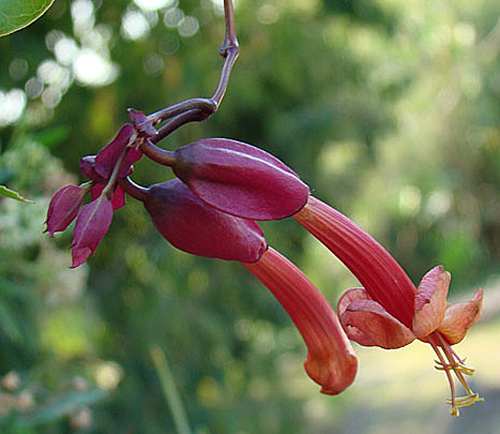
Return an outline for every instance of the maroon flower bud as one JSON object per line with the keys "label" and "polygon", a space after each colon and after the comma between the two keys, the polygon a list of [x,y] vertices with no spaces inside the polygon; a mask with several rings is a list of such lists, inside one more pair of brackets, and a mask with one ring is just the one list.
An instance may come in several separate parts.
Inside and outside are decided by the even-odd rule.
{"label": "maroon flower bud", "polygon": [[89,191],[89,188],[84,188],[72,185],[67,185],[56,192],[49,205],[46,222],[47,227],[45,232],[49,232],[50,236],[53,237],[55,232],[64,231],[75,218],[84,201],[85,197]]}
{"label": "maroon flower bud", "polygon": [[145,192],[144,205],[151,216],[154,225],[164,238],[180,250],[200,256],[240,261],[249,263],[257,261],[268,247],[260,227],[253,221],[240,218],[222,212],[208,205],[193,195],[189,188],[178,179],[174,179],[163,183],[150,186]]}
{"label": "maroon flower bud", "polygon": [[275,220],[288,217],[296,213],[306,204],[309,193],[309,187],[299,179],[297,174],[275,157],[253,146],[233,140],[216,138],[217,139],[204,139],[178,149],[174,153],[174,162],[172,167],[177,176],[186,183],[194,194],[207,203],[224,212],[252,220]]}
{"label": "maroon flower bud", "polygon": [[[130,124],[125,124],[114,139],[99,152],[95,158],[95,172],[106,180],[109,179],[117,163],[124,148],[130,145],[133,140],[133,136],[137,130]],[[141,158],[143,152],[132,146],[121,164],[117,177],[122,178],[131,174],[132,172],[132,165]]]}
{"label": "maroon flower bud", "polygon": [[74,240],[71,246],[72,250],[72,264],[71,268],[75,268],[84,263],[87,259],[89,255],[94,253],[99,243],[107,232],[112,219],[113,208],[111,202],[105,195],[101,195],[96,199],[84,206],[78,214],[74,231]]}

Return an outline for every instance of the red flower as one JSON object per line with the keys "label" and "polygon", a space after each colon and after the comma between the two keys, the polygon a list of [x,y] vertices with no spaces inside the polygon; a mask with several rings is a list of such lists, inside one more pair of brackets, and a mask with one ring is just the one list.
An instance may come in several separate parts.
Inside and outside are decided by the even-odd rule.
{"label": "red flower", "polygon": [[314,381],[321,385],[321,392],[326,394],[335,395],[340,393],[348,387],[354,380],[357,370],[357,358],[350,343],[340,325],[338,317],[325,298],[306,276],[293,264],[273,249],[269,248],[256,263],[243,265],[263,283],[283,306],[300,332],[308,349],[308,353],[304,366],[307,373]]}
{"label": "red flower", "polygon": [[177,248],[186,252],[202,256],[239,261],[269,289],[286,310],[303,337],[308,349],[305,368],[309,376],[322,386],[321,392],[328,394],[338,394],[351,384],[357,372],[357,359],[335,312],[318,290],[302,272],[284,257],[268,246],[261,230],[255,221],[246,219],[222,212],[196,197],[184,183],[177,179],[172,180],[146,188],[141,187],[126,178],[119,182],[128,194],[143,202],[152,219],[154,225],[164,238]]}
{"label": "red flower", "polygon": [[[378,346],[388,349],[405,346],[417,338],[430,344],[439,358],[437,369],[445,371],[450,385],[451,397],[448,401],[452,407],[452,415],[458,415],[458,407],[469,405],[482,400],[468,385],[464,375],[472,375],[473,369],[466,366],[451,347],[462,340],[471,326],[478,320],[481,314],[483,291],[479,289],[471,301],[451,306],[446,301],[451,276],[440,266],[434,268],[425,275],[417,289],[395,259],[375,240],[346,217],[317,199],[311,196],[305,207],[294,216],[296,220],[330,249],[353,273],[364,287],[349,290],[339,299],[338,312],[343,326],[349,338],[364,346]],[[455,375],[467,392],[467,396],[457,398],[451,372]]]}
{"label": "red flower", "polygon": [[[159,184],[155,184],[142,191],[144,206],[151,216],[153,224],[166,240],[179,249],[186,252],[200,256],[230,260],[236,260],[246,262],[256,262],[268,247],[261,229],[256,222],[221,212],[197,198],[184,183],[177,179],[173,179]],[[130,183],[125,188],[127,192],[131,194]]]}

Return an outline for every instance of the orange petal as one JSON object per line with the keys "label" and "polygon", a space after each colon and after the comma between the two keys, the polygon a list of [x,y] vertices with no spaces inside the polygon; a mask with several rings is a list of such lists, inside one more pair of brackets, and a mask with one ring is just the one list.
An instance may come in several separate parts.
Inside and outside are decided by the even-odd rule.
{"label": "orange petal", "polygon": [[415,298],[415,312],[413,320],[413,333],[419,338],[423,338],[433,332],[439,327],[443,320],[447,306],[446,298],[451,277],[450,273],[444,271],[443,266],[437,266],[428,272],[421,281],[416,291]]}
{"label": "orange petal", "polygon": [[[358,300],[372,300],[371,298],[364,288],[360,287],[361,288],[353,288],[346,291],[344,293],[339,300],[337,306],[337,310],[339,317],[342,318],[343,313],[347,310],[347,308],[353,301]],[[369,336],[366,335],[360,330],[355,327],[343,324],[341,319],[341,321],[343,327],[350,340],[354,341],[364,346],[374,346],[376,345]]]}
{"label": "orange petal", "polygon": [[338,316],[345,312],[349,304],[356,300],[373,300],[363,287],[359,287],[357,288],[353,288],[348,290],[344,292],[338,302],[337,306],[337,310]]}
{"label": "orange petal", "polygon": [[357,358],[336,314],[326,299],[307,277],[293,264],[270,246],[257,262],[242,264],[268,288],[285,309],[301,334],[308,349],[307,357],[304,365],[308,375],[321,386],[321,393],[333,395],[340,393],[354,381],[357,369]]}
{"label": "orange petal", "polygon": [[339,311],[339,315],[343,326],[349,338],[362,345],[367,346],[378,346],[387,349],[393,349],[402,347],[412,342],[416,338],[411,330],[390,314],[377,302],[359,297],[346,306],[343,311]]}
{"label": "orange petal", "polygon": [[445,336],[446,340],[452,345],[456,344],[462,341],[470,327],[480,318],[482,310],[483,294],[483,289],[478,289],[471,301],[451,305],[446,311],[444,319],[438,329],[441,334]]}

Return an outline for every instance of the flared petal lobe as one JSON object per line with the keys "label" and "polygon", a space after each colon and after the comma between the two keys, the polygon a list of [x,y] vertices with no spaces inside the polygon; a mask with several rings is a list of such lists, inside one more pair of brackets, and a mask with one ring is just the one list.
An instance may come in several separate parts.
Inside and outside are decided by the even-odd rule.
{"label": "flared petal lobe", "polygon": [[422,279],[416,291],[415,298],[415,312],[413,320],[413,333],[419,338],[423,338],[437,329],[444,319],[447,303],[446,299],[451,278],[451,274],[445,271],[442,266],[437,266],[428,272]]}
{"label": "flared petal lobe", "polygon": [[254,221],[239,218],[222,212],[208,205],[196,197],[185,184],[178,179],[174,179],[160,184],[153,185],[146,190],[144,204],[152,219],[154,225],[167,241],[181,250],[200,256],[245,262],[256,262],[268,247],[261,229]]}
{"label": "flared petal lobe", "polygon": [[380,304],[373,300],[363,288],[357,288],[346,291],[339,301],[338,306],[338,313],[340,317],[342,325],[349,338],[364,346],[378,346],[387,349],[393,349],[402,347],[412,342],[416,338],[411,330],[390,314]]}
{"label": "flared petal lobe", "polygon": [[303,273],[293,264],[273,249],[269,248],[255,264],[242,264],[269,289],[287,312],[301,334],[308,349],[308,353],[304,365],[306,371],[311,378],[320,385],[322,393],[333,395],[340,393],[352,383],[357,371],[357,358],[348,339],[342,329],[337,316],[327,301],[319,291]]}
{"label": "flared petal lobe", "polygon": [[293,215],[305,205],[309,192],[308,186],[300,180],[297,174],[276,158],[264,151],[244,143],[228,139],[204,139],[176,150],[173,169],[177,176],[185,182],[195,195],[215,208],[233,215],[253,220],[277,220]]}
{"label": "flared petal lobe", "polygon": [[445,316],[438,329],[438,330],[446,339],[451,346],[462,341],[466,335],[468,331],[480,317],[482,312],[483,296],[483,289],[478,289],[478,290],[470,301],[452,305],[446,309]]}

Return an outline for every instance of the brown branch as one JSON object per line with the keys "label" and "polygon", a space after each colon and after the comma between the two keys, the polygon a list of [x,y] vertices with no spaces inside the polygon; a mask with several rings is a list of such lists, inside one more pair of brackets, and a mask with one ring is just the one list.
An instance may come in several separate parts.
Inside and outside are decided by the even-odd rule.
{"label": "brown branch", "polygon": [[172,120],[158,130],[158,134],[152,137],[149,143],[145,142],[141,145],[141,149],[151,158],[161,164],[164,164],[154,158],[162,153],[154,150],[155,144],[185,124],[192,122],[206,120],[216,112],[221,103],[227,89],[230,75],[235,62],[239,54],[239,45],[237,40],[234,19],[234,11],[232,0],[224,0],[225,20],[225,38],[219,52],[224,59],[224,62],[216,89],[213,95],[210,99],[204,98],[193,98],[166,108],[152,114],[148,116],[148,119],[155,124],[171,118]]}

